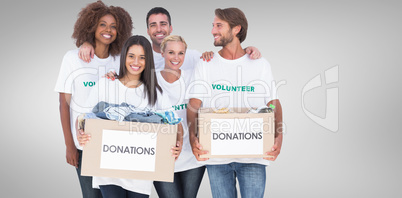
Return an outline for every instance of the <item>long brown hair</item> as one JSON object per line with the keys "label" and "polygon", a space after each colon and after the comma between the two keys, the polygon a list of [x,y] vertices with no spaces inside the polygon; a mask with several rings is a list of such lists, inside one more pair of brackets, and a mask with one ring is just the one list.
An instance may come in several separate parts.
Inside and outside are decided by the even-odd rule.
{"label": "long brown hair", "polygon": [[140,80],[144,85],[144,97],[148,95],[148,103],[154,106],[157,100],[157,89],[162,93],[163,92],[157,81],[155,70],[153,54],[151,43],[143,36],[139,35],[135,35],[128,38],[123,47],[120,57],[120,68],[118,78],[121,79],[128,73],[126,66],[126,59],[129,48],[134,45],[138,45],[142,46],[145,54],[145,68],[141,75]]}

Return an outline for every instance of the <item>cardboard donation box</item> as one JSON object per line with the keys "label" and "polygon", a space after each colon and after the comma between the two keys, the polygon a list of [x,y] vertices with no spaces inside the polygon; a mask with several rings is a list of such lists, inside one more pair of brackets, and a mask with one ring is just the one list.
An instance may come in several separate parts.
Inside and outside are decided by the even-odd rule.
{"label": "cardboard donation box", "polygon": [[176,144],[177,129],[177,125],[159,124],[132,122],[122,122],[98,119],[87,119],[85,122],[85,132],[91,134],[91,140],[84,146],[83,151],[82,167],[81,174],[88,176],[94,176],[146,180],[162,181],[173,182],[174,170],[174,159],[171,155],[170,148]]}
{"label": "cardboard donation box", "polygon": [[202,158],[259,158],[268,157],[265,153],[271,149],[274,144],[274,113],[247,113],[249,109],[247,108],[232,108],[224,113],[215,111],[210,108],[200,108],[198,116],[198,126],[199,140],[204,150],[209,150],[208,154],[201,155]]}

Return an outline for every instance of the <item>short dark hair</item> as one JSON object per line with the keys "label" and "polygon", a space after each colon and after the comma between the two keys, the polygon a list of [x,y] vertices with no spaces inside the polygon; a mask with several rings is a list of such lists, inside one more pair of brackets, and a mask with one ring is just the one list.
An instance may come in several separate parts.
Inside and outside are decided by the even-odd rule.
{"label": "short dark hair", "polygon": [[225,21],[229,23],[231,29],[232,28],[236,26],[240,24],[241,28],[241,29],[237,35],[236,35],[240,41],[240,43],[244,41],[247,35],[248,23],[244,13],[239,9],[237,8],[231,8],[221,9],[219,8],[215,10],[215,15],[220,19]]}
{"label": "short dark hair", "polygon": [[163,14],[167,16],[169,24],[169,25],[173,24],[171,22],[171,17],[169,13],[165,8],[159,7],[156,7],[152,8],[147,14],[146,21],[147,29],[148,27],[148,22],[150,15],[155,14]]}
{"label": "short dark hair", "polygon": [[135,35],[130,37],[129,37],[125,43],[121,52],[120,61],[120,68],[119,72],[118,79],[122,79],[127,73],[126,62],[127,53],[129,48],[134,45],[138,45],[142,46],[145,54],[145,66],[144,70],[141,74],[140,80],[144,85],[144,96],[148,96],[148,103],[154,106],[157,100],[157,88],[162,94],[162,90],[157,81],[154,64],[153,53],[151,44],[148,39],[143,36],[139,35]]}

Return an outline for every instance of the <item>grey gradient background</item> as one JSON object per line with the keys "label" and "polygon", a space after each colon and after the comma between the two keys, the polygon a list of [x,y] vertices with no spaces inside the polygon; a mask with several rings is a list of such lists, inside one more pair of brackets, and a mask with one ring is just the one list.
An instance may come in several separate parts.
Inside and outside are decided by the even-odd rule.
{"label": "grey gradient background", "polygon": [[[402,50],[401,1],[223,1],[109,1],[105,4],[124,7],[131,15],[135,26],[134,34],[146,35],[145,17],[148,10],[156,6],[162,6],[168,9],[172,16],[173,34],[183,35],[190,47],[201,51],[212,50],[216,52],[210,32],[214,8],[238,7],[244,11],[249,21],[249,34],[243,46],[257,46],[271,64],[275,79],[287,82],[278,91],[283,107],[286,132],[280,157],[267,168],[267,186],[266,197],[402,197],[401,186],[402,171],[401,148],[401,97],[400,58]],[[5,0],[0,7],[1,25],[1,102],[0,150],[1,154],[0,197],[81,197],[75,169],[65,162],[65,147],[59,119],[58,94],[53,91],[63,55],[75,46],[71,36],[78,12],[91,1],[26,1],[15,1]],[[317,124],[303,112],[301,99],[303,87],[316,76],[335,66],[339,66],[339,82],[310,90],[304,98],[307,109],[317,115],[323,117],[327,108],[325,90],[331,88],[339,88],[339,131],[333,132]],[[211,197],[207,173],[200,188],[199,197]]]}

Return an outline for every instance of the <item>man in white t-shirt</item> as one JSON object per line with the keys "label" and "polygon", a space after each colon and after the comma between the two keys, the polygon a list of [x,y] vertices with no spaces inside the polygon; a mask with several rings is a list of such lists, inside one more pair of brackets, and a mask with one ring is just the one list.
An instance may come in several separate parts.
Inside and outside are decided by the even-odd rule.
{"label": "man in white t-shirt", "polygon": [[[165,8],[159,7],[153,7],[147,14],[146,20],[147,26],[147,32],[151,40],[153,51],[155,67],[156,71],[163,70],[165,64],[164,59],[161,54],[161,44],[164,38],[172,33],[173,29],[169,12]],[[196,64],[200,59],[201,53],[196,50],[188,49],[187,48],[184,62],[181,69],[184,70],[192,70]],[[246,52],[251,55],[253,59],[260,58],[260,53],[257,48],[251,47],[247,47]],[[210,54],[212,57],[212,53],[209,53],[208,58]]]}
{"label": "man in white t-shirt", "polygon": [[[193,78],[193,83],[187,93],[186,98],[190,99],[187,110],[188,125],[189,129],[191,146],[194,154],[199,161],[203,161],[207,167],[213,197],[226,198],[237,197],[236,177],[238,181],[242,198],[262,198],[264,195],[266,179],[266,165],[268,165],[268,159],[274,161],[280,153],[282,142],[282,110],[281,105],[276,96],[275,86],[270,66],[267,60],[263,58],[253,61],[241,46],[241,42],[245,41],[248,25],[247,20],[243,12],[236,8],[228,8],[226,9],[216,9],[212,32],[215,46],[222,46],[222,48],[214,57],[210,62],[200,61],[194,69]],[[274,157],[265,159],[259,158],[216,158],[212,159],[200,158],[200,155],[208,153],[203,149],[198,140],[196,120],[198,117],[198,111],[201,106],[219,109],[222,108],[245,107],[260,107],[265,105],[270,106],[271,104],[275,106],[274,110],[275,114],[275,145],[271,148],[265,148],[266,154]]]}
{"label": "man in white t-shirt", "polygon": [[[153,52],[155,68],[156,72],[163,70],[165,64],[164,59],[161,54],[161,44],[164,38],[168,36],[172,33],[173,29],[171,21],[170,13],[164,8],[160,7],[153,7],[147,14],[146,18],[147,32],[151,40]],[[187,70],[191,72],[192,70],[200,59],[202,55],[204,59],[209,61],[213,56],[213,52],[206,52],[203,54],[196,50],[191,49],[187,49],[184,62],[181,70]],[[80,47],[79,57],[85,62],[89,63],[94,55],[94,49],[92,45],[86,42]],[[246,54],[250,54],[251,59],[257,59],[261,57],[261,55],[258,49],[252,46],[245,48]],[[114,80],[113,76],[111,80]]]}
{"label": "man in white t-shirt", "polygon": [[[168,36],[172,33],[173,29],[171,23],[171,19],[170,14],[165,8],[159,7],[153,7],[147,14],[146,20],[147,26],[147,32],[151,40],[153,51],[154,60],[155,66],[155,71],[159,71],[163,70],[165,65],[165,61],[161,54],[161,44],[164,38]],[[186,70],[192,70],[200,58],[202,54],[196,50],[188,49],[187,48],[185,57],[184,62],[181,69]]]}

